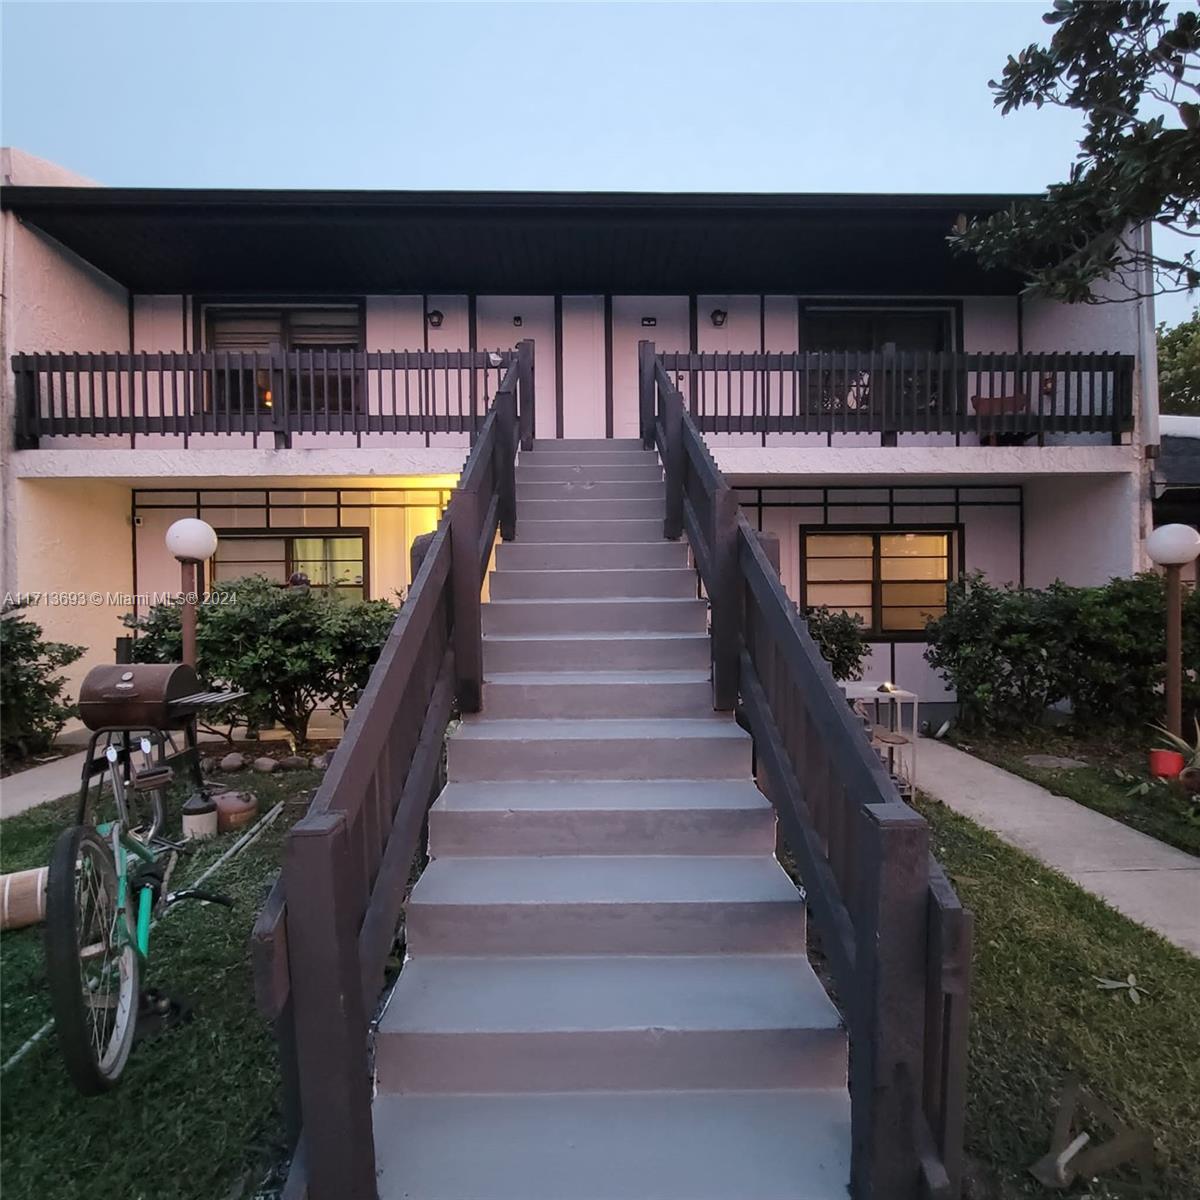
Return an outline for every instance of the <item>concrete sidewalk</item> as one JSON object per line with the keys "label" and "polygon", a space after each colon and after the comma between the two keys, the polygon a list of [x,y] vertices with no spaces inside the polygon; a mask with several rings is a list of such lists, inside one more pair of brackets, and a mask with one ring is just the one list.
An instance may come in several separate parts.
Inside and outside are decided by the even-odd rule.
{"label": "concrete sidewalk", "polygon": [[15,816],[33,807],[78,792],[85,753],[81,751],[0,779],[0,819]]}
{"label": "concrete sidewalk", "polygon": [[1200,956],[1200,860],[1083,806],[941,742],[923,738],[920,746],[921,772],[919,789],[1063,874],[1117,910],[1193,954]]}

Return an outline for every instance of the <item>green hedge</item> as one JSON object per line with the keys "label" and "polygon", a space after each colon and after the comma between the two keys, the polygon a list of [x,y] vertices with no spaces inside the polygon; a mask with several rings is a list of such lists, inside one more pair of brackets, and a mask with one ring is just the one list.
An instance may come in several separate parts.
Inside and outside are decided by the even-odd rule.
{"label": "green hedge", "polygon": [[68,719],[76,713],[72,701],[63,694],[66,680],[56,671],[80,659],[86,649],[82,646],[45,641],[40,626],[20,613],[21,605],[9,604],[0,615],[0,756],[6,762],[19,760],[48,750]]}
{"label": "green hedge", "polygon": [[[1164,719],[1162,690],[1165,658],[1165,585],[1160,575],[1148,573],[1127,579],[1114,579],[1102,587],[1078,588],[1057,582],[1044,589],[1015,589],[993,586],[977,573],[951,586],[945,615],[927,625],[927,659],[957,694],[964,724],[1000,728],[1041,723],[1050,707],[1066,705],[1079,726],[1135,728]],[[1183,648],[1185,713],[1200,710],[1200,590],[1185,594]]]}

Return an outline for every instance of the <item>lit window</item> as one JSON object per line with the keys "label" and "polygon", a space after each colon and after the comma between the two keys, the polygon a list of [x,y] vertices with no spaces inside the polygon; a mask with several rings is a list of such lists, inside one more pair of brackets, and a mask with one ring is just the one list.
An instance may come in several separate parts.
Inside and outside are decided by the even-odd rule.
{"label": "lit window", "polygon": [[869,633],[883,637],[901,637],[921,634],[928,620],[945,614],[947,584],[952,577],[954,536],[950,531],[882,531],[802,532],[803,607],[825,607],[858,615]]}

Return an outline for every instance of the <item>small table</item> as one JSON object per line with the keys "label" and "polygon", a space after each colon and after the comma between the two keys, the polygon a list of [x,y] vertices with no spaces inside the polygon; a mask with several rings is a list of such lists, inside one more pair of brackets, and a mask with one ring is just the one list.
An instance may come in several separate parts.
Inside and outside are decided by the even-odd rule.
{"label": "small table", "polygon": [[919,699],[916,693],[879,682],[866,680],[839,684],[848,699],[872,720],[871,741],[873,746],[885,754],[894,774],[915,788],[917,777],[917,751],[919,716]]}

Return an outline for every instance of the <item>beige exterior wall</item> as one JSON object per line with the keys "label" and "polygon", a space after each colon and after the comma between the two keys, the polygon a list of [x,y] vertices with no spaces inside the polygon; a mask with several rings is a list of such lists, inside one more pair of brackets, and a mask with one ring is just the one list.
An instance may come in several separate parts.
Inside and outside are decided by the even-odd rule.
{"label": "beige exterior wall", "polygon": [[[3,396],[0,402],[0,503],[3,515],[2,549],[0,553],[0,590],[11,591],[25,587],[18,570],[18,530],[23,496],[13,486],[14,387],[10,365],[11,355],[23,350],[127,349],[129,344],[129,311],[127,290],[55,242],[20,222],[10,211],[0,215],[0,377],[3,381]],[[0,150],[0,171],[7,185],[85,185],[91,182],[20,151]]]}
{"label": "beige exterior wall", "polygon": [[119,618],[131,608],[126,600],[133,592],[129,486],[94,480],[44,481],[18,479],[13,486],[14,508],[9,522],[15,553],[15,573],[5,590],[35,597],[26,614],[40,625],[47,639],[87,646],[84,657],[65,670],[71,696],[77,696],[79,683],[92,665],[113,660],[115,639],[125,632]]}

